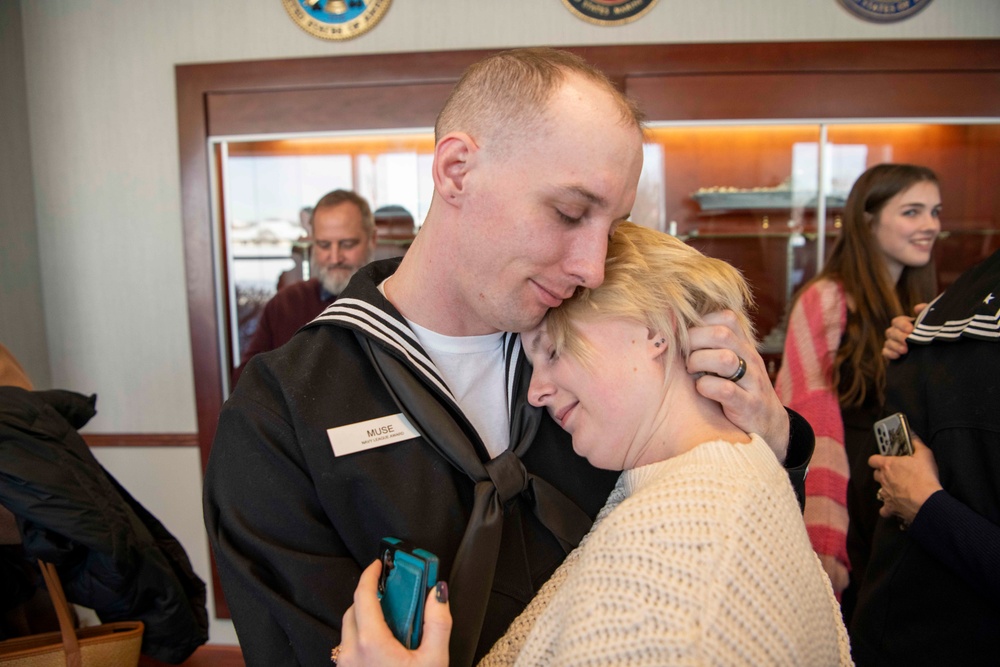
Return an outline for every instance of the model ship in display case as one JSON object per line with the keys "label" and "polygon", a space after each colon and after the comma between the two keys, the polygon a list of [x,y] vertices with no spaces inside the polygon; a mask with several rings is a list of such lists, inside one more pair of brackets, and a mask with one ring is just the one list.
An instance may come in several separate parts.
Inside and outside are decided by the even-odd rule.
{"label": "model ship in display case", "polygon": [[[809,192],[795,191],[785,184],[774,187],[741,188],[718,186],[700,188],[690,195],[703,211],[727,210],[779,210],[795,208],[815,209],[817,204],[817,195],[815,191]],[[837,193],[826,195],[826,208],[842,208],[846,201],[846,194]]]}

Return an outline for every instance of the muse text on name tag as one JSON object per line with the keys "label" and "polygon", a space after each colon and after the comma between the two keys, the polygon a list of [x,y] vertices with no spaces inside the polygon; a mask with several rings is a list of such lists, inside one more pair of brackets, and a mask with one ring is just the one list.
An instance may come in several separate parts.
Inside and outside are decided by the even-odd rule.
{"label": "muse text on name tag", "polygon": [[394,443],[419,437],[421,436],[403,414],[397,414],[329,429],[327,433],[335,455],[341,456],[379,447]]}

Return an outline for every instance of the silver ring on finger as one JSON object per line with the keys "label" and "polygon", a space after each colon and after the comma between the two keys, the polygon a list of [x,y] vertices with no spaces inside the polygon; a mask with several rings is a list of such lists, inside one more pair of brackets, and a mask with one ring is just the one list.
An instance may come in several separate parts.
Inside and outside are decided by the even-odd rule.
{"label": "silver ring on finger", "polygon": [[724,379],[726,379],[733,382],[737,382],[745,376],[747,369],[747,364],[745,360],[737,355],[738,362],[738,366],[735,372],[730,376]]}

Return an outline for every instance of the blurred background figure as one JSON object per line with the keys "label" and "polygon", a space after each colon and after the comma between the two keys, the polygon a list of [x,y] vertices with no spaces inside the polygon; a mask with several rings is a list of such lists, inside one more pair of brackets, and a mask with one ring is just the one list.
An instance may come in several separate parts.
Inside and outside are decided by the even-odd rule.
{"label": "blurred background figure", "polygon": [[374,256],[375,260],[401,256],[406,252],[412,243],[416,232],[413,215],[404,207],[399,205],[388,205],[377,208],[374,213],[375,223],[378,233],[378,243]]}
{"label": "blurred background figure", "polygon": [[303,207],[300,211],[299,218],[304,234],[299,240],[292,243],[290,255],[293,262],[293,266],[279,275],[277,286],[277,291],[296,282],[309,279],[312,275],[311,270],[306,271],[308,252],[312,230],[311,223],[313,207]]}
{"label": "blurred background figure", "polygon": [[880,164],[866,170],[853,185],[844,208],[842,232],[821,272],[801,289],[791,310],[782,366],[776,381],[776,391],[785,405],[806,417],[816,433],[816,447],[806,482],[805,519],[810,537],[849,618],[856,593],[858,575],[866,558],[866,538],[848,556],[848,503],[860,503],[858,518],[869,525],[856,527],[869,536],[877,516],[875,490],[867,464],[867,445],[884,400],[886,369],[881,352],[887,328],[895,316],[911,313],[916,304],[926,302],[938,292],[931,253],[940,229],[941,198],[936,174],[925,167],[902,164]]}
{"label": "blurred background figure", "polygon": [[241,361],[233,376],[234,386],[248,361],[256,354],[277,348],[287,342],[298,329],[318,315],[335,300],[357,270],[373,259],[377,235],[373,214],[367,201],[356,193],[345,190],[335,190],[321,197],[313,209],[307,229],[311,229],[310,244],[310,278],[284,287],[265,305],[252,338],[241,356]]}

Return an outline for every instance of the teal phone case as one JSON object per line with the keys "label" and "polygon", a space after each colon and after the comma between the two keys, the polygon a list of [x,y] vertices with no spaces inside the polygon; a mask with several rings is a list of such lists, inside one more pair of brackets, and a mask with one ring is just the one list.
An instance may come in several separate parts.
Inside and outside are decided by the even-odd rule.
{"label": "teal phone case", "polygon": [[420,644],[424,607],[429,589],[436,585],[438,572],[438,558],[433,554],[394,537],[386,537],[381,540],[379,553],[382,569],[378,588],[381,605],[386,622],[398,640],[409,649],[415,649]]}

